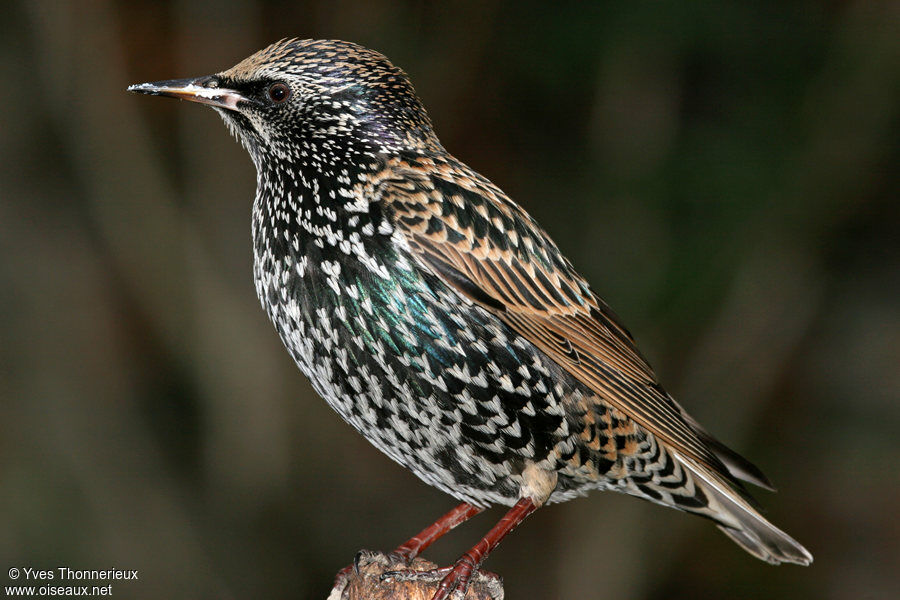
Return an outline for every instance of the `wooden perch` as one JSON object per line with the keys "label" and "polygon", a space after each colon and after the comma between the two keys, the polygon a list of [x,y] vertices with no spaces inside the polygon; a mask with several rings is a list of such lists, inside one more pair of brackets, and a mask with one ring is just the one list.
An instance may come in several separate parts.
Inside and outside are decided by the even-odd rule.
{"label": "wooden perch", "polygon": [[[440,582],[440,576],[413,579],[393,578],[382,579],[382,574],[392,571],[414,570],[424,572],[439,568],[435,564],[420,558],[415,558],[409,566],[396,557],[389,554],[362,550],[355,561],[358,569],[352,567],[339,575],[327,600],[431,600]],[[504,594],[502,579],[497,575],[479,570],[474,573],[467,593],[464,600],[503,600]]]}

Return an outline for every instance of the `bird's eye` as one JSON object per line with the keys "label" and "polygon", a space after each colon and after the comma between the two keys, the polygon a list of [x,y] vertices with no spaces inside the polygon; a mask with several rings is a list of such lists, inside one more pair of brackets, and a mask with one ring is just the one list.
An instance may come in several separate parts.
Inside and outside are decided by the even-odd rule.
{"label": "bird's eye", "polygon": [[267,91],[269,99],[276,104],[280,104],[288,100],[291,94],[290,88],[286,84],[278,82],[280,83],[275,83],[270,86]]}

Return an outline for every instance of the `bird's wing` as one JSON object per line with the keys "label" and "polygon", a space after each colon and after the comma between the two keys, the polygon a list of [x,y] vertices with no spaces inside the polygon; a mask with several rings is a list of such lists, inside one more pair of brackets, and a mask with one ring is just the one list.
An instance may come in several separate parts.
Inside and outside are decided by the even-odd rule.
{"label": "bird's wing", "polygon": [[461,294],[486,309],[549,356],[567,372],[661,440],[717,472],[733,476],[694,427],[680,406],[658,385],[655,374],[635,346],[632,337],[609,307],[598,297],[531,217],[506,197],[497,187],[459,163],[421,159],[388,166],[385,177],[377,187],[376,194],[405,238],[418,261]]}

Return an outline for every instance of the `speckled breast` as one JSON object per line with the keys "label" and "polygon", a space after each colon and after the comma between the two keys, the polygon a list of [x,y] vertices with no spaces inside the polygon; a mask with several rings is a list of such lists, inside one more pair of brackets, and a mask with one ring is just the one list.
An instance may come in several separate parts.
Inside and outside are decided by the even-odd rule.
{"label": "speckled breast", "polygon": [[571,437],[562,398],[571,392],[555,381],[546,358],[495,318],[452,292],[438,279],[413,266],[384,225],[354,251],[344,252],[326,243],[308,243],[304,249],[272,243],[278,232],[255,228],[255,277],[258,295],[288,350],[315,389],[342,417],[391,458],[414,471],[420,478],[452,495],[477,504],[508,503],[517,498],[523,461],[557,461],[556,447]]}

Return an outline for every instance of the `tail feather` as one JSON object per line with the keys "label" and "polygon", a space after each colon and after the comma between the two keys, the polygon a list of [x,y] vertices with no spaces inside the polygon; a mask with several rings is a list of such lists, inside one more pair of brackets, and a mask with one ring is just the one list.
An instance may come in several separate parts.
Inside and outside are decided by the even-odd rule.
{"label": "tail feather", "polygon": [[682,411],[683,417],[694,429],[698,436],[725,466],[731,476],[738,480],[748,482],[771,491],[776,491],[775,487],[765,474],[755,465],[739,454],[728,447],[706,431],[692,416]]}
{"label": "tail feather", "polygon": [[720,477],[689,459],[673,452],[678,461],[692,474],[695,485],[699,485],[709,498],[709,503],[703,513],[717,521],[721,530],[746,551],[760,559],[772,564],[793,563],[806,566],[812,563],[813,557],[805,548],[788,535],[770,523],[745,499]]}

